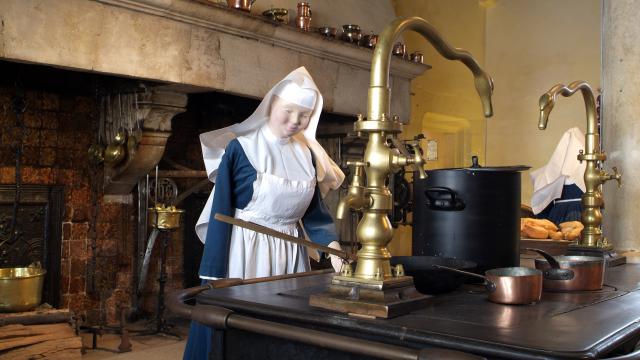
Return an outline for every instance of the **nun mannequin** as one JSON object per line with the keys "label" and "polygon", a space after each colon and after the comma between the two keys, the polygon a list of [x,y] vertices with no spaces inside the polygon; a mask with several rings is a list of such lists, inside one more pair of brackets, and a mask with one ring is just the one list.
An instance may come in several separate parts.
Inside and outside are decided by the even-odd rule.
{"label": "nun mannequin", "polygon": [[[323,103],[322,96],[306,69],[302,67],[293,71],[271,89],[253,114],[241,123],[200,135],[205,164],[209,179],[216,184],[196,225],[196,232],[205,245],[199,272],[200,278],[207,280],[222,278],[251,278],[272,276],[306,271],[310,269],[308,257],[314,252],[304,247],[273,237],[221,222],[213,218],[215,212],[256,223],[298,237],[305,235],[313,242],[338,249],[337,234],[333,220],[321,198],[331,189],[338,189],[345,176],[316,140],[315,135]],[[207,359],[211,348],[211,332],[209,328],[193,322],[190,331],[184,359]],[[331,256],[332,265],[337,272],[342,263],[337,257]]]}

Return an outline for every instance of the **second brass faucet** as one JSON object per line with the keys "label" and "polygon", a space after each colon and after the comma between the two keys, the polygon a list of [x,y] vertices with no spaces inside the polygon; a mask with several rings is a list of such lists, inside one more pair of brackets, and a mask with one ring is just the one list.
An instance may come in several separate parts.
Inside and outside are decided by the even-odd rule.
{"label": "second brass faucet", "polygon": [[539,98],[539,105],[540,114],[538,128],[543,131],[547,126],[549,115],[553,108],[558,94],[568,97],[580,90],[584,99],[587,116],[587,131],[585,135],[585,149],[577,155],[580,162],[587,161],[584,177],[586,190],[582,197],[582,209],[581,220],[584,225],[578,245],[589,247],[608,247],[609,245],[603,237],[601,228],[602,214],[600,210],[604,205],[601,189],[602,184],[609,180],[616,180],[621,187],[621,175],[614,166],[612,175],[601,169],[601,165],[606,159],[606,155],[600,148],[599,134],[597,130],[596,105],[594,93],[590,85],[585,81],[578,80],[571,83],[567,86],[560,84],[554,86]]}

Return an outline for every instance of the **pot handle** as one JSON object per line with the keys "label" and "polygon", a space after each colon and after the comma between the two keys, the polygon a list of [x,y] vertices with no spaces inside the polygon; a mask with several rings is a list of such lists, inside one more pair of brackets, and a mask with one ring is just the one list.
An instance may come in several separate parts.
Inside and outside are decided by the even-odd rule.
{"label": "pot handle", "polygon": [[[426,204],[430,209],[434,210],[457,211],[463,210],[466,206],[462,199],[456,196],[456,192],[448,187],[429,187],[424,190],[425,197],[427,197]],[[449,195],[449,198],[441,199],[434,196],[436,194],[444,194]]]}
{"label": "pot handle", "polygon": [[484,283],[486,290],[490,293],[495,291],[496,287],[495,283],[490,280],[485,276],[484,276],[474,273],[453,268],[445,266],[433,264],[432,266],[435,268],[447,271],[450,271],[460,273],[466,275],[483,279],[485,281]]}
{"label": "pot handle", "polygon": [[525,248],[524,250],[536,252],[541,255],[550,263],[551,269],[548,269],[543,272],[544,278],[551,280],[570,280],[574,278],[574,272],[570,269],[561,269],[559,264],[557,260],[551,255],[543,250],[531,248]]}

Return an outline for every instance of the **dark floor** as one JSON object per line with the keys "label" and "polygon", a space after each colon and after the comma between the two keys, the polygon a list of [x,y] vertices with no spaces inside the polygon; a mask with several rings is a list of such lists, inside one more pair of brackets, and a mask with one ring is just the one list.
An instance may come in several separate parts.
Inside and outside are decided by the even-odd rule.
{"label": "dark floor", "polygon": [[122,353],[117,352],[121,342],[121,335],[112,333],[105,333],[101,336],[96,336],[96,349],[93,349],[93,333],[82,333],[83,340],[83,344],[86,350],[83,359],[92,360],[103,360],[110,359],[126,360],[130,359],[141,360],[177,360],[182,359],[189,325],[186,321],[179,319],[174,319],[168,318],[167,323],[172,325],[168,331],[180,336],[178,337],[161,334],[145,335],[148,329],[153,329],[153,324],[143,321],[127,324],[127,329],[130,334],[131,351]]}

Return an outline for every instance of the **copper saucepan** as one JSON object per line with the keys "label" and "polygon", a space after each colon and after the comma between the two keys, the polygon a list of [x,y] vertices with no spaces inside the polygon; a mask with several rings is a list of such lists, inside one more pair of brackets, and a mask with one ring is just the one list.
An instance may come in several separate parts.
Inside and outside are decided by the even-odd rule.
{"label": "copper saucepan", "polygon": [[542,291],[542,273],[540,270],[524,267],[512,267],[492,269],[485,272],[485,276],[480,275],[473,273],[447,267],[438,265],[432,265],[437,268],[462,273],[467,275],[484,279],[488,293],[488,300],[495,303],[506,304],[529,304],[537,302],[541,299]]}
{"label": "copper saucepan", "polygon": [[555,279],[545,277],[543,284],[544,290],[553,291],[588,291],[599,290],[603,287],[605,267],[605,261],[603,257],[581,256],[553,256],[539,249],[527,248],[525,250],[533,251],[541,254],[545,259],[535,259],[535,268],[544,272],[556,266],[564,270],[569,270],[574,273],[574,277],[569,279]]}

